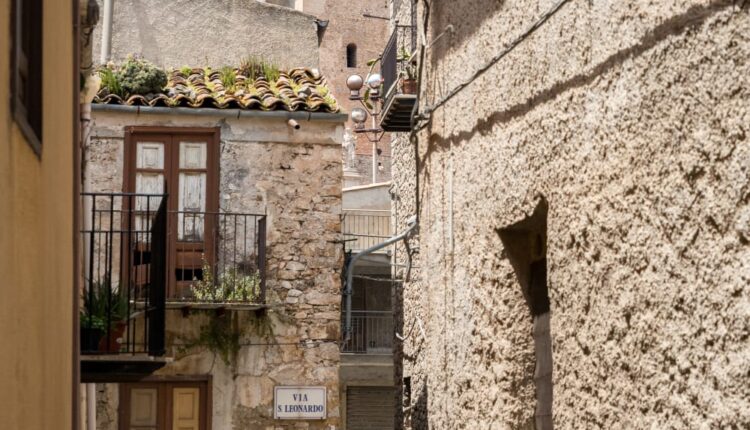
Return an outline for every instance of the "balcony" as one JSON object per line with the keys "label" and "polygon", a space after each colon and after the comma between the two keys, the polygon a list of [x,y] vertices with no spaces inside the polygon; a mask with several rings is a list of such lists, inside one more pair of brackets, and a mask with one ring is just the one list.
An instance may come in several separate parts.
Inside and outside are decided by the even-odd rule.
{"label": "balcony", "polygon": [[121,193],[84,193],[82,197],[84,212],[82,236],[85,262],[80,320],[81,358],[81,373],[83,382],[120,382],[148,375],[169,361],[165,356],[165,310],[179,307],[186,315],[192,308],[213,309],[259,309],[264,306],[266,282],[265,266],[266,244],[266,216],[257,214],[217,212],[169,211],[171,200],[165,195]]}
{"label": "balcony", "polygon": [[[386,210],[343,210],[342,231],[346,246],[346,251],[356,253],[380,243],[391,237],[391,218],[390,211]],[[380,253],[386,253],[389,251],[385,249],[377,252]]]}
{"label": "balcony", "polygon": [[[343,353],[357,354],[391,354],[394,332],[393,313],[390,311],[352,311],[352,333],[348,342],[344,343],[342,350]],[[342,326],[344,324],[342,315]]]}
{"label": "balcony", "polygon": [[383,77],[384,91],[384,103],[380,126],[384,131],[393,132],[407,132],[411,130],[411,124],[412,112],[417,101],[417,94],[416,67],[413,56],[416,45],[416,35],[413,26],[397,25],[390,38],[381,57],[381,73]]}
{"label": "balcony", "polygon": [[82,238],[85,262],[80,321],[81,377],[83,382],[111,381],[116,382],[149,374],[166,364],[165,354],[165,295],[167,255],[167,196],[138,194],[86,193],[82,195],[84,211]]}
{"label": "balcony", "polygon": [[184,310],[192,308],[211,309],[229,308],[236,309],[261,309],[265,303],[266,285],[266,215],[247,213],[174,211],[169,214],[169,222],[174,240],[169,246],[171,262],[167,287],[167,308],[180,308]]}

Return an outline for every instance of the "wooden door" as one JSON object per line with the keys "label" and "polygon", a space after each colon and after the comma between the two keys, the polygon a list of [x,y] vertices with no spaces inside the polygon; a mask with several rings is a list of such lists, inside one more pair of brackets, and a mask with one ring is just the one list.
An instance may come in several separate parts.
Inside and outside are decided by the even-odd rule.
{"label": "wooden door", "polygon": [[207,430],[210,422],[210,410],[209,385],[207,381],[161,381],[157,382],[131,383],[121,384],[120,391],[119,426],[120,430]]}
{"label": "wooden door", "polygon": [[120,394],[120,424],[119,428],[125,430],[164,430],[165,422],[165,417],[163,411],[165,401],[164,396],[164,391],[161,384],[153,383],[141,383],[139,384],[122,384]]}
{"label": "wooden door", "polygon": [[171,430],[201,430],[201,406],[201,395],[199,387],[176,387],[172,389],[172,426]]}
{"label": "wooden door", "polygon": [[203,271],[206,266],[213,268],[215,261],[216,230],[215,226],[218,221],[218,173],[209,167],[218,164],[216,151],[213,152],[211,136],[188,134],[172,135],[172,146],[174,165],[172,173],[172,183],[176,184],[171,202],[173,213],[171,231],[173,239],[172,268],[173,294],[178,297],[187,297],[191,294],[189,287],[195,280],[203,278]]}
{"label": "wooden door", "polygon": [[[126,136],[126,172],[125,191],[142,194],[168,194],[168,245],[169,265],[167,298],[189,298],[191,283],[203,278],[202,272],[205,265],[212,267],[215,262],[215,227],[218,215],[218,130],[190,130],[167,128],[140,130],[133,127]],[[153,198],[135,197],[135,208],[140,211],[150,210],[155,211],[159,203]],[[137,272],[148,273],[148,258],[136,258],[132,260]],[[135,217],[136,226],[147,226],[147,219],[136,212]],[[148,279],[136,274],[135,279]]]}
{"label": "wooden door", "polygon": [[[139,136],[138,140],[134,142],[129,152],[128,173],[127,178],[130,182],[126,188],[126,192],[157,195],[164,194],[167,184],[166,180],[169,167],[168,153],[170,140],[169,136],[154,134],[146,134]],[[123,205],[128,209],[132,209],[132,215],[122,221],[127,224],[126,231],[132,231],[131,244],[122,244],[132,246],[132,249],[123,249],[125,257],[122,262],[127,265],[123,271],[128,279],[132,280],[138,289],[150,282],[150,231],[154,216],[161,203],[161,197],[149,197],[140,195],[123,200]]]}

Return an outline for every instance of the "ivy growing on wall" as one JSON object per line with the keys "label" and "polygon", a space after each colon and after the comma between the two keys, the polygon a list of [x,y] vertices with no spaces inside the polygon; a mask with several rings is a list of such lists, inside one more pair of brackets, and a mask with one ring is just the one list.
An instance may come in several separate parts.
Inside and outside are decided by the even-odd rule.
{"label": "ivy growing on wall", "polygon": [[274,336],[269,318],[265,312],[249,312],[249,318],[243,322],[241,316],[245,311],[229,311],[221,313],[211,311],[207,322],[201,326],[196,337],[185,339],[183,344],[179,349],[179,354],[186,354],[190,351],[197,348],[210,351],[221,359],[225,365],[232,366],[236,364],[239,351],[242,345],[242,340],[245,335],[251,334],[263,339],[270,339]]}

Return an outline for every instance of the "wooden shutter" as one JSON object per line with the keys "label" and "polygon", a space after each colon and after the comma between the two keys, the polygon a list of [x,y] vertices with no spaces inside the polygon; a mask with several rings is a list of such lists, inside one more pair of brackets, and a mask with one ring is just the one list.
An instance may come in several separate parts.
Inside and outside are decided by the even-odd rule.
{"label": "wooden shutter", "polygon": [[158,429],[158,389],[154,387],[149,388],[134,388],[130,390],[130,424],[131,428],[136,428],[145,430]]}
{"label": "wooden shutter", "polygon": [[200,408],[201,403],[200,396],[200,388],[196,387],[175,387],[172,392],[172,430],[200,430],[201,417]]}
{"label": "wooden shutter", "polygon": [[156,383],[138,383],[136,384],[121,384],[120,390],[119,423],[118,429],[122,430],[164,430],[164,388],[162,384]]}
{"label": "wooden shutter", "polygon": [[43,0],[14,0],[13,5],[13,17],[12,21],[13,29],[12,82],[12,94],[14,118],[29,143],[36,152],[40,155],[41,149],[43,122],[42,113],[43,63]]}
{"label": "wooden shutter", "polygon": [[160,381],[156,382],[123,383],[120,388],[119,430],[208,430],[210,426],[211,407],[210,402],[210,383],[203,381],[184,382],[180,381]]}

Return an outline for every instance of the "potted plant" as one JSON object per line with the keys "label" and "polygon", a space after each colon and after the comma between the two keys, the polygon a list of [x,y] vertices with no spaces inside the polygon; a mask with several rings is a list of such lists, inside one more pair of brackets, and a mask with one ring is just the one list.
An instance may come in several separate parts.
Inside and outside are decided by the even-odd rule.
{"label": "potted plant", "polygon": [[98,315],[90,315],[86,312],[82,310],[80,316],[80,342],[82,351],[99,351],[99,344],[104,334],[105,323]]}
{"label": "potted plant", "polygon": [[401,89],[403,94],[416,94],[417,90],[416,69],[415,65],[411,61],[412,53],[408,51],[404,46],[399,52],[398,59],[399,62],[404,63],[402,67],[403,67],[400,73],[401,83]]}
{"label": "potted plant", "polygon": [[260,274],[254,264],[250,262],[240,263],[239,267],[232,267],[214,276],[215,271],[203,256],[203,278],[195,280],[191,287],[192,297],[201,302],[237,302],[256,303],[260,297]]}
{"label": "potted plant", "polygon": [[[106,351],[119,352],[119,346],[117,339],[122,336],[125,326],[126,302],[124,297],[118,292],[119,288],[110,289],[108,282],[93,282],[89,284],[90,291],[85,291],[83,295],[83,306],[80,313],[80,338],[82,351]],[[109,330],[109,337],[105,336]]]}

